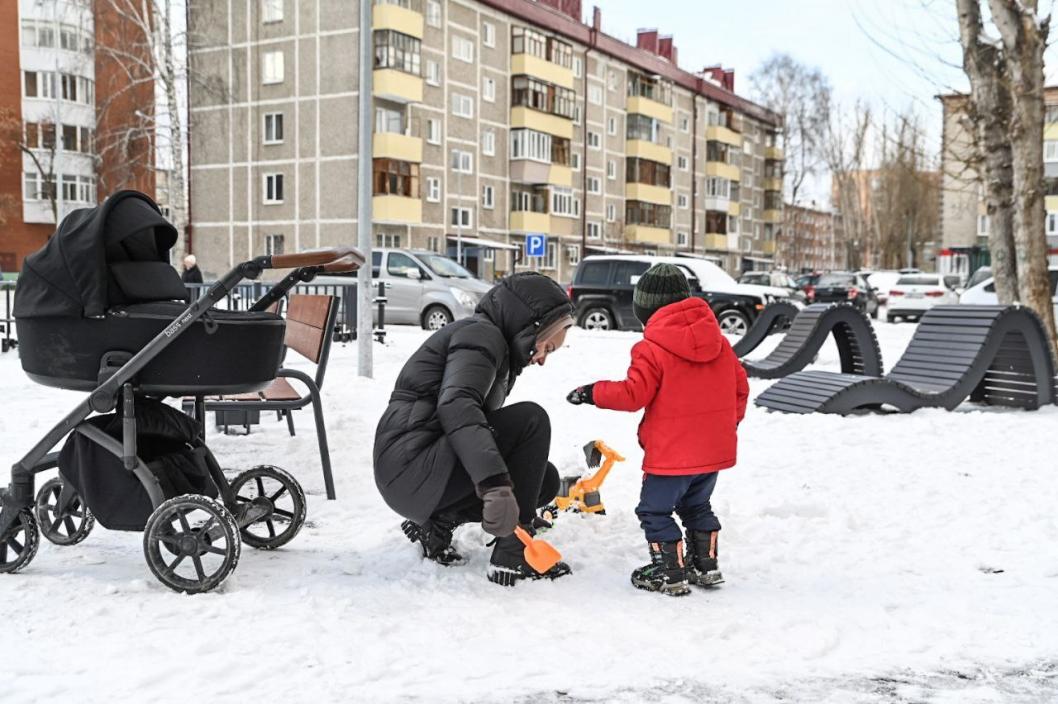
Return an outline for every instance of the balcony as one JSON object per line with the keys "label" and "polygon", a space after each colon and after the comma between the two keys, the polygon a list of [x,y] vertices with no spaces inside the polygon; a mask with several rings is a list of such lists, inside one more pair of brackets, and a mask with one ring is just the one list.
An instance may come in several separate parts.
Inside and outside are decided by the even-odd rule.
{"label": "balcony", "polygon": [[762,213],[761,220],[766,223],[782,223],[782,210],[776,209],[765,209]]}
{"label": "balcony", "polygon": [[[1045,198],[1045,210],[1049,213],[1058,212],[1058,195],[1047,195]],[[983,203],[982,203],[979,209],[980,214],[984,214],[987,212]]]}
{"label": "balcony", "polygon": [[572,69],[563,66],[531,54],[526,53],[512,54],[511,61],[511,75],[525,74],[541,79],[555,85],[568,89],[574,89],[574,77]]}
{"label": "balcony", "polygon": [[672,205],[672,193],[670,189],[664,187],[639,183],[627,183],[625,187],[625,196],[627,200],[641,201],[663,205]]}
{"label": "balcony", "polygon": [[762,246],[762,250],[763,254],[768,255],[774,255],[776,250],[776,243],[773,241],[765,241]]}
{"label": "balcony", "polygon": [[377,195],[372,197],[372,221],[377,223],[412,224],[422,224],[422,201],[416,198],[394,195]]}
{"label": "balcony", "polygon": [[736,201],[730,203],[727,209],[728,214],[735,217],[740,217],[741,213],[741,208],[740,203]]}
{"label": "balcony", "polygon": [[661,103],[649,98],[641,96],[629,96],[627,101],[626,110],[629,114],[640,114],[648,116],[668,124],[673,123],[673,110],[671,106]]}
{"label": "balcony", "polygon": [[703,244],[705,249],[710,250],[727,251],[728,239],[727,234],[708,233],[704,236],[704,240]]}
{"label": "balcony", "polygon": [[422,102],[423,94],[423,79],[419,76],[391,68],[378,68],[373,71],[373,96],[401,103],[417,103]]}
{"label": "balcony", "polygon": [[774,146],[768,146],[770,147],[765,147],[764,156],[766,160],[778,160],[780,161],[784,159],[784,152],[782,147]]}
{"label": "balcony", "polygon": [[624,232],[626,239],[637,243],[658,244],[670,244],[671,238],[671,231],[665,228],[661,228],[642,225],[629,225],[625,227]]}
{"label": "balcony", "polygon": [[673,153],[671,149],[655,143],[644,140],[633,139],[626,142],[626,156],[631,157],[635,157],[661,163],[671,166],[673,162]]}
{"label": "balcony", "polygon": [[397,133],[374,133],[373,138],[373,158],[386,158],[415,163],[422,163],[423,142],[421,138],[408,136]]}
{"label": "balcony", "polygon": [[534,185],[545,184],[567,188],[571,188],[573,181],[571,168],[560,164],[550,164],[529,159],[511,159],[510,164],[510,178],[513,183],[528,184]]}
{"label": "balcony", "polygon": [[510,215],[510,229],[515,232],[550,234],[551,230],[550,221],[550,216],[546,213],[527,211],[513,211]]}
{"label": "balcony", "polygon": [[782,177],[765,177],[762,183],[764,190],[781,192],[783,189],[783,181]]}
{"label": "balcony", "polygon": [[740,181],[740,169],[736,166],[722,162],[711,161],[707,161],[705,167],[705,172],[706,176],[722,178],[732,181]]}
{"label": "balcony", "polygon": [[511,109],[511,129],[524,128],[531,129],[567,139],[573,139],[573,123],[569,119],[540,111],[524,106],[516,106]]}
{"label": "balcony", "polygon": [[424,20],[420,4],[412,0],[397,2],[393,0],[375,0],[372,18],[372,30],[392,30],[421,40],[424,35]]}
{"label": "balcony", "polygon": [[724,126],[718,125],[711,125],[706,128],[706,139],[710,141],[717,141],[738,148],[742,148],[742,135]]}

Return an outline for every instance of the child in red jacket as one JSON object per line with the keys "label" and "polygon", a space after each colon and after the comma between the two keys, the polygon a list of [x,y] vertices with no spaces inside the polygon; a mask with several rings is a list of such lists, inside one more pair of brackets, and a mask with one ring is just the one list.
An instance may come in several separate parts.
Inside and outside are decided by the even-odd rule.
{"label": "child in red jacket", "polygon": [[[680,596],[689,593],[688,583],[710,587],[723,581],[717,562],[717,536],[721,526],[709,503],[719,471],[736,464],[737,427],[745,413],[749,388],[745,371],[721,332],[711,308],[703,299],[690,297],[689,286],[680,269],[670,264],[655,264],[638,280],[632,297],[635,315],[644,325],[644,339],[633,346],[631,366],[624,381],[602,381],[575,389],[566,399],[573,404],[590,403],[601,408],[634,412],[646,408],[639,430],[639,441],[645,452],[641,498],[636,510],[649,544],[651,563],[632,572],[632,584],[639,588]],[[675,511],[687,532],[687,563],[684,559],[683,534],[671,515]]]}

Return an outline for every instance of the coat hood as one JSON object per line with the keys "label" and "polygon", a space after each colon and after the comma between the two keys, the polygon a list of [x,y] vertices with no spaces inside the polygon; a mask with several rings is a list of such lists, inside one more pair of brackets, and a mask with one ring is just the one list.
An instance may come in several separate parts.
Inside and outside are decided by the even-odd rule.
{"label": "coat hood", "polygon": [[509,276],[494,286],[483,296],[476,309],[476,315],[486,318],[499,328],[510,349],[512,372],[517,373],[529,363],[538,332],[564,315],[573,315],[573,306],[565,292],[554,280],[535,272],[525,272]]}
{"label": "coat hood", "polygon": [[652,315],[645,329],[644,335],[645,339],[682,358],[696,362],[707,362],[713,360],[721,353],[725,340],[710,306],[702,299],[692,297],[664,307]]}

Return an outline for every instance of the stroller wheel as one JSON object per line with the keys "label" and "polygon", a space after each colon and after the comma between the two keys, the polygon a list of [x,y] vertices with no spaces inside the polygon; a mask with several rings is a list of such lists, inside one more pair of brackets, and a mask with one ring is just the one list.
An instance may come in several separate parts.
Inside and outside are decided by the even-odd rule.
{"label": "stroller wheel", "polygon": [[210,591],[219,585],[236,567],[240,554],[241,545],[235,521],[231,514],[220,502],[205,496],[188,494],[167,500],[157,507],[148,519],[143,536],[144,552],[149,568],[164,585],[175,591],[191,594]]}
{"label": "stroller wheel", "polygon": [[35,557],[39,544],[39,530],[33,513],[29,509],[20,511],[15,523],[0,537],[0,573],[14,573],[23,569]]}
{"label": "stroller wheel", "polygon": [[307,509],[304,491],[296,479],[283,469],[274,466],[262,465],[240,473],[230,485],[238,503],[236,514],[243,541],[254,548],[271,550],[290,542],[298,533],[304,525]]}
{"label": "stroller wheel", "polygon": [[94,517],[75,492],[64,507],[59,506],[64,483],[60,476],[46,482],[39,491],[36,498],[36,517],[42,533],[47,540],[57,545],[68,546],[81,542],[88,536],[95,524]]}

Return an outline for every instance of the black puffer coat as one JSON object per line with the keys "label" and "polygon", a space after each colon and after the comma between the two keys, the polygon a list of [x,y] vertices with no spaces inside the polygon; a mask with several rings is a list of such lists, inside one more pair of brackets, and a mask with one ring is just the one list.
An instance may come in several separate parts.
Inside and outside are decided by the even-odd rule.
{"label": "black puffer coat", "polygon": [[391,400],[377,427],[374,448],[375,483],[387,504],[400,515],[422,523],[433,513],[455,468],[461,463],[474,482],[508,471],[484,415],[502,406],[518,374],[529,364],[538,331],[573,310],[565,293],[553,280],[536,273],[521,273],[505,279],[484,295],[473,317],[450,324],[432,335],[412,356],[399,374]]}

